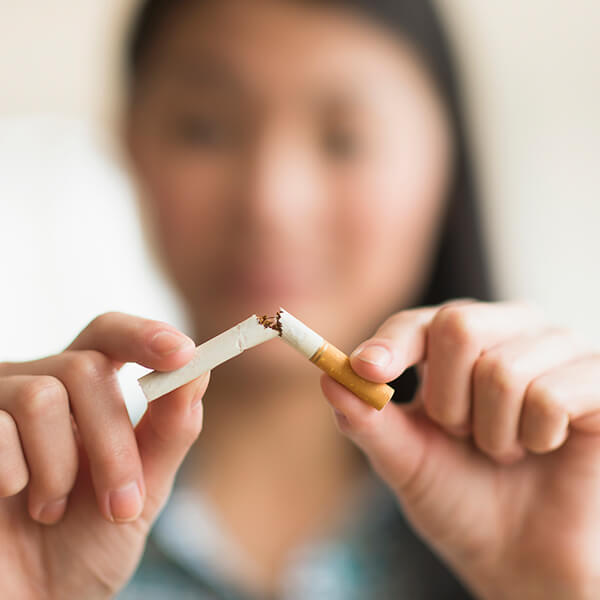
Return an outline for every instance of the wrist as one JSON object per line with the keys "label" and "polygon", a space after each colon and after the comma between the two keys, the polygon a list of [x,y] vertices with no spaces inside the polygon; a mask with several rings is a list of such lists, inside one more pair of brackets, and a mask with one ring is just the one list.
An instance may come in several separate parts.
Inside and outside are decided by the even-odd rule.
{"label": "wrist", "polygon": [[590,569],[583,569],[578,566],[572,570],[563,562],[563,569],[557,568],[553,571],[541,569],[539,564],[532,563],[532,568],[519,568],[511,561],[511,565],[503,564],[503,561],[485,561],[485,565],[481,560],[455,561],[450,559],[447,564],[461,580],[476,600],[598,600],[600,596],[600,573],[592,573]]}
{"label": "wrist", "polygon": [[581,580],[571,580],[557,579],[551,576],[533,576],[520,579],[509,573],[505,576],[494,577],[494,581],[474,581],[469,585],[469,580],[465,581],[478,600],[522,600],[597,600],[600,596],[600,579],[596,578]]}

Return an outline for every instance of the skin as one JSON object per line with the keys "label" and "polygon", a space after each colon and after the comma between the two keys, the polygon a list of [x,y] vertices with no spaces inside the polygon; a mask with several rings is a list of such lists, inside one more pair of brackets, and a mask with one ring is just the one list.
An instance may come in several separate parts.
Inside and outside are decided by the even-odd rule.
{"label": "skin", "polygon": [[[0,364],[0,414],[1,442],[0,493],[4,498],[0,506],[0,525],[4,542],[0,550],[1,588],[2,597],[30,599],[59,598],[109,598],[121,586],[138,562],[151,524],[169,494],[175,473],[202,426],[202,397],[209,378],[193,382],[154,402],[134,432],[116,381],[116,371],[125,362],[134,361],[152,368],[169,370],[185,364],[193,354],[193,341],[168,325],[121,314],[106,314],[93,321],[64,353],[35,362]],[[70,411],[78,427],[73,428]]]}
{"label": "skin", "polygon": [[[0,466],[1,596],[24,598],[110,598],[132,575],[150,527],[171,488],[175,473],[193,444],[185,470],[185,484],[207,492],[242,548],[257,557],[258,581],[241,572],[240,584],[258,591],[276,591],[282,555],[309,537],[322,531],[365,466],[353,448],[358,447],[395,494],[415,528],[480,599],[595,598],[600,587],[600,516],[599,357],[572,334],[550,326],[533,308],[513,303],[483,304],[469,301],[395,312],[415,299],[426,277],[442,215],[452,161],[450,136],[444,109],[422,65],[410,47],[365,20],[342,10],[275,0],[230,0],[202,5],[193,2],[169,16],[145,60],[131,99],[126,140],[144,199],[144,217],[165,266],[188,305],[197,339],[205,339],[253,312],[285,306],[340,346],[350,348],[383,323],[351,356],[353,370],[372,381],[391,381],[410,365],[417,365],[422,381],[413,404],[373,410],[326,376],[320,382],[329,405],[317,398],[314,368],[274,341],[216,370],[205,406],[210,425],[194,445],[202,425],[202,399],[208,380],[195,381],[154,402],[135,430],[129,422],[115,380],[116,369],[128,360],[162,371],[177,368],[191,359],[193,341],[167,325],[120,314],[103,315],[90,324],[63,354],[28,363],[0,364]],[[329,424],[326,406],[332,406],[341,436]]]}
{"label": "skin", "polygon": [[[130,110],[128,141],[134,168],[143,187],[146,218],[164,264],[188,304],[197,340],[209,338],[254,312],[275,312],[281,304],[348,351],[373,330],[380,320],[398,307],[412,302],[427,275],[434,240],[439,227],[451,159],[447,118],[431,82],[411,48],[354,15],[275,0],[248,5],[241,2],[193,3],[166,23],[142,67]],[[257,564],[260,581],[243,581],[261,590],[275,590],[290,549],[323,531],[364,467],[353,448],[335,434],[320,396],[313,367],[291,350],[273,342],[219,368],[214,375],[207,407],[208,427],[191,458],[203,479],[191,481],[211,497],[238,543]]]}

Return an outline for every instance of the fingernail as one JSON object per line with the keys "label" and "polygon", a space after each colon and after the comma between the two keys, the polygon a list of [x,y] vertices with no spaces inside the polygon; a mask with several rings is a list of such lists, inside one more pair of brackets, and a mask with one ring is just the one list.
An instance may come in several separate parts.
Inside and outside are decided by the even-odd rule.
{"label": "fingernail", "polygon": [[151,350],[156,354],[162,356],[168,356],[184,348],[192,343],[190,339],[181,334],[170,331],[164,330],[155,334],[151,340],[149,345]]}
{"label": "fingernail", "polygon": [[137,519],[141,513],[143,508],[142,497],[138,483],[134,481],[116,490],[109,493],[109,506],[112,519],[116,522],[128,522]]}
{"label": "fingernail", "polygon": [[40,511],[37,520],[45,524],[54,524],[61,518],[65,510],[67,502],[67,498],[65,497],[58,500],[52,501],[44,505]]}
{"label": "fingernail", "polygon": [[367,345],[354,352],[352,356],[355,357],[364,362],[382,368],[386,367],[391,361],[391,353],[386,347],[379,345]]}

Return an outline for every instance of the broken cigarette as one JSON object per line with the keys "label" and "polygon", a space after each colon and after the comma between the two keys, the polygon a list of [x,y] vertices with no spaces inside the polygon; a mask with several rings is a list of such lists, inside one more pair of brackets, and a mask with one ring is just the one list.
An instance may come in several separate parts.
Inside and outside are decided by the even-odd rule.
{"label": "broken cigarette", "polygon": [[197,347],[191,361],[184,366],[174,371],[166,372],[154,371],[140,378],[138,382],[144,394],[149,402],[154,400],[195,379],[219,365],[236,356],[248,349],[277,337],[279,332],[263,326],[256,314]]}
{"label": "broken cigarette", "polygon": [[383,408],[393,396],[394,390],[389,385],[370,382],[357,375],[351,368],[349,358],[344,353],[283,309],[274,317],[253,315],[237,325],[197,347],[193,359],[182,368],[169,372],[152,372],[142,377],[138,381],[148,401],[152,401],[189,382],[246,350],[270,340],[276,337],[280,337],[334,379],[368,404],[379,410]]}
{"label": "broken cigarette", "polygon": [[274,318],[262,317],[261,322],[279,333],[282,339],[305,356],[327,374],[372,407],[381,410],[389,401],[394,393],[394,389],[386,384],[378,384],[367,380],[359,376],[352,370],[348,356],[286,311],[281,309]]}

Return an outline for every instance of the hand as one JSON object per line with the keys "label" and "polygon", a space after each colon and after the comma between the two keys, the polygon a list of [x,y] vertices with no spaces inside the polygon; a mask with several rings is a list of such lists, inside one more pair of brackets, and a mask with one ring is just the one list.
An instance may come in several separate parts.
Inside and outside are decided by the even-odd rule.
{"label": "hand", "polygon": [[188,449],[200,432],[202,421],[201,398],[206,388],[208,376],[191,383],[153,402],[134,431],[117,384],[116,372],[124,362],[137,362],[152,369],[169,370],[181,367],[193,357],[194,342],[168,325],[121,314],[106,314],[93,321],[63,354],[30,363],[0,364],[0,497],[0,597],[26,599],[109,598],[130,578],[140,557],[151,524],[169,494],[175,474]]}
{"label": "hand", "polygon": [[365,452],[374,467],[395,493],[416,530],[426,539],[474,592],[484,599],[600,599],[600,355],[595,354],[571,333],[550,327],[530,308],[516,304],[489,304],[463,302],[437,307],[404,311],[388,319],[371,339],[360,345],[350,358],[353,369],[362,376],[377,382],[390,382],[413,364],[420,373],[420,387],[411,406],[389,404],[379,413],[327,377],[322,380],[323,391],[336,411],[338,426]]}

